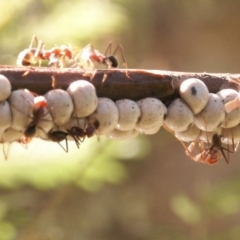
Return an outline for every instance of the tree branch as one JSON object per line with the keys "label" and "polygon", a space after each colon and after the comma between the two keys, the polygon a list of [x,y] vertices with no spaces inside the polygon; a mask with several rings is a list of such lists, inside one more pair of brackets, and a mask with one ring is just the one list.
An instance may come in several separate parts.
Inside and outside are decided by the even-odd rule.
{"label": "tree branch", "polygon": [[[113,100],[128,98],[128,99],[137,100],[147,97],[154,97],[159,99],[166,103],[170,100],[177,97],[180,84],[186,79],[191,78],[197,78],[203,81],[208,88],[210,92],[215,93],[224,88],[229,88],[238,89],[237,84],[227,81],[230,79],[240,79],[240,74],[223,74],[201,73],[196,73],[176,72],[156,70],[128,69],[119,69],[111,70],[97,70],[97,71],[91,82],[93,83],[96,88],[98,97],[107,97]],[[85,72],[82,70],[75,68],[60,69],[49,67],[26,67],[4,66],[0,66],[0,73],[6,76],[10,81],[12,86],[12,90],[23,88],[26,88],[41,95],[52,89],[52,77],[55,77],[58,87],[62,89],[67,89],[70,83],[76,80],[83,79],[90,81],[90,77],[83,76]],[[108,74],[106,79],[103,83],[104,74]]]}

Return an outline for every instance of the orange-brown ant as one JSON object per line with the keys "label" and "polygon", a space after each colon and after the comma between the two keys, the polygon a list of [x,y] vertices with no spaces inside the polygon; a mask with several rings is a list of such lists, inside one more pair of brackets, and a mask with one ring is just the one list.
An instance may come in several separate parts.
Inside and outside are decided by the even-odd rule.
{"label": "orange-brown ant", "polygon": [[[102,54],[99,50],[95,49],[94,48],[92,44],[89,44],[85,47],[75,56],[74,60],[77,65],[81,68],[85,69],[86,71],[84,75],[84,76],[88,76],[92,80],[96,73],[95,67],[94,66],[94,62],[95,62],[106,65],[108,69],[113,68],[117,68],[119,65],[118,60],[115,56],[116,52],[120,50],[123,62],[123,64],[127,69],[127,64],[125,58],[122,46],[118,45],[112,53],[112,42],[110,42],[106,50],[105,54]],[[102,82],[106,81],[107,75],[105,72]],[[131,79],[128,75],[126,72],[127,77]]]}
{"label": "orange-brown ant", "polygon": [[[44,47],[43,41],[39,40],[38,40],[36,36],[33,36],[30,44],[29,48],[26,49],[20,52],[17,59],[17,65],[22,66],[28,66],[33,65],[37,63],[39,63],[39,67],[41,64],[42,60],[48,60],[50,65],[57,67],[63,67],[65,59],[72,59],[72,49],[70,45],[69,46],[63,45],[59,47],[54,47],[49,50],[45,50]],[[34,48],[34,42],[36,46]]]}
{"label": "orange-brown ant", "polygon": [[[229,150],[229,149],[222,146],[221,137],[223,136],[216,133],[212,135],[212,142],[210,146],[211,147],[205,148],[205,147],[204,143],[202,141],[198,142],[199,141],[197,140],[191,143],[187,149],[184,143],[182,143],[184,147],[186,150],[186,154],[195,161],[198,162],[206,163],[211,165],[216,163],[218,162],[221,155],[222,155],[228,165],[229,163],[229,157],[226,157],[226,155],[224,151],[227,151],[229,155],[229,153],[233,153],[234,151]],[[198,143],[200,148],[200,153],[194,156],[192,154],[193,149],[196,147],[197,141]]]}
{"label": "orange-brown ant", "polygon": [[[45,112],[45,111],[47,107],[47,103],[46,99],[42,96],[38,96],[36,93],[30,92],[34,97],[33,104],[32,102],[28,102],[32,105],[32,116],[28,116],[32,118],[32,120],[28,125],[24,131],[23,135],[18,141],[19,143],[23,143],[25,144],[29,143],[34,135],[35,135],[37,126],[42,119],[48,112]],[[25,114],[24,112],[13,105],[11,105],[19,111]],[[29,101],[28,99],[25,100]],[[24,95],[23,98],[25,98]]]}
{"label": "orange-brown ant", "polygon": [[[33,65],[37,63],[39,63],[39,65],[41,65],[41,61],[44,60],[43,52],[44,48],[43,41],[39,40],[38,40],[36,36],[33,36],[30,44],[29,48],[25,49],[19,53],[17,60],[17,65],[20,66],[28,66]],[[36,46],[34,48],[34,44],[35,42]]]}
{"label": "orange-brown ant", "polygon": [[72,48],[69,44],[69,46],[65,45],[61,45],[60,47],[54,47],[49,50],[45,50],[43,54],[45,59],[49,60],[49,65],[57,67],[64,67],[65,63],[65,59],[72,59]]}
{"label": "orange-brown ant", "polygon": [[44,114],[44,110],[45,110],[47,106],[47,102],[46,99],[40,96],[39,97],[35,97],[34,100],[33,118],[32,122],[30,123],[24,132],[24,136],[27,138],[32,138],[36,132],[36,126],[39,122],[41,118],[42,118]]}
{"label": "orange-brown ant", "polygon": [[[123,61],[123,64],[127,67],[126,61],[124,56],[123,49],[121,45],[118,45],[115,50],[111,54],[112,50],[112,42],[110,42],[106,50],[105,54],[102,54],[99,50],[95,49],[94,48],[92,44],[89,44],[84,48],[82,50],[79,54],[80,54],[80,62],[81,60],[86,61],[88,61],[91,67],[94,67],[93,62],[97,62],[108,66],[108,68],[117,68],[119,64],[117,58],[114,56],[118,50],[120,50]],[[109,51],[109,55],[107,55],[108,53]]]}

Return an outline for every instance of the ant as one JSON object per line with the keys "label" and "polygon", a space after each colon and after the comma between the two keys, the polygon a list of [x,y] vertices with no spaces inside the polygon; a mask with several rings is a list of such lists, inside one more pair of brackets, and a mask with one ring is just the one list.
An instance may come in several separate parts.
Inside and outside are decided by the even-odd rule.
{"label": "ant", "polygon": [[36,132],[36,126],[44,115],[45,110],[47,106],[47,102],[46,99],[41,96],[37,97],[35,97],[34,100],[33,116],[33,120],[32,121],[25,130],[24,133],[25,138],[32,138]]}
{"label": "ant", "polygon": [[[22,97],[28,101],[31,106],[32,112],[31,116],[28,117],[33,119],[31,121],[25,129],[23,133],[23,135],[18,141],[18,142],[26,144],[30,142],[33,137],[36,133],[37,129],[37,125],[39,125],[43,124],[41,122],[42,120],[49,121],[51,119],[43,119],[46,114],[47,116],[48,112],[46,111],[47,109],[47,103],[46,99],[42,96],[37,96],[37,94],[32,92],[30,93],[34,96],[33,103],[31,102],[22,95]],[[18,109],[16,106],[12,105],[15,108],[19,111],[24,114],[27,114],[21,111],[23,110]],[[43,130],[40,126],[38,126],[39,128]],[[48,128],[51,127],[52,125],[51,123],[51,126],[48,126]],[[43,127],[46,128],[46,126]]]}
{"label": "ant", "polygon": [[[63,45],[59,47],[54,47],[49,50],[44,50],[44,45],[42,40],[38,40],[36,36],[33,36],[30,44],[29,48],[26,49],[20,52],[17,59],[17,65],[20,66],[28,66],[33,65],[37,63],[39,63],[39,67],[41,64],[42,60],[47,60],[49,61],[49,65],[52,65],[56,67],[63,67],[64,65],[65,58],[70,59],[72,58],[72,48],[69,44],[69,46]],[[34,42],[36,46],[34,48]]]}
{"label": "ant", "polygon": [[67,129],[68,134],[73,138],[78,148],[79,148],[80,144],[79,142],[84,142],[85,138],[86,137],[90,138],[90,137],[94,136],[95,132],[95,131],[99,126],[99,122],[97,121],[96,120],[97,124],[94,124],[94,128],[93,126],[88,126],[85,130],[79,127],[73,126],[75,127],[71,127],[71,129]]}
{"label": "ant", "polygon": [[221,139],[223,136],[216,133],[212,135],[212,141],[210,147],[206,148],[205,147],[203,142],[201,140],[199,144],[199,146],[201,151],[202,152],[198,154],[194,156],[193,157],[192,153],[197,144],[198,140],[195,141],[190,144],[188,148],[187,149],[184,143],[182,143],[184,147],[186,150],[186,155],[190,157],[192,159],[197,162],[207,163],[211,165],[216,163],[218,162],[221,155],[222,155],[228,165],[229,163],[229,156],[227,158],[224,151],[227,151],[228,153],[233,153],[233,151],[229,150],[229,149],[222,146]]}
{"label": "ant", "polygon": [[[58,143],[65,152],[68,152],[68,144],[67,139],[68,133],[58,130],[54,131],[50,130],[48,133],[48,136],[51,141],[56,142]],[[63,147],[60,143],[60,142],[64,140],[65,139],[66,144],[66,148]]]}
{"label": "ant", "polygon": [[[92,67],[94,66],[93,62],[97,62],[101,64],[107,65],[109,69],[112,68],[117,68],[119,64],[118,63],[118,59],[114,56],[118,50],[120,50],[124,65],[127,66],[126,61],[124,55],[122,46],[120,45],[117,46],[113,53],[111,53],[112,51],[112,42],[110,42],[107,47],[105,54],[102,54],[99,50],[95,49],[94,48],[92,44],[88,44],[85,48],[81,49],[83,50],[79,53],[80,57],[80,61],[83,60],[87,61],[90,65]],[[106,55],[108,54],[108,50],[110,55]],[[77,54],[76,58],[78,56]]]}
{"label": "ant", "polygon": [[[127,64],[125,58],[123,48],[121,45],[118,45],[112,53],[112,42],[110,42],[107,47],[105,54],[102,54],[99,50],[95,49],[94,48],[92,44],[88,44],[85,48],[82,49],[79,54],[76,55],[74,59],[76,62],[80,62],[80,66],[83,65],[84,69],[86,64],[88,69],[90,69],[89,68],[94,70],[94,62],[95,62],[106,65],[108,69],[113,68],[117,68],[119,65],[118,59],[115,56],[116,52],[120,50],[123,62],[123,64],[127,69]],[[92,77],[88,70],[86,75],[91,77],[91,79],[94,77],[95,73],[91,74],[93,75]],[[104,82],[107,76],[108,75],[104,75],[102,82]],[[108,54],[109,51],[109,56]]]}
{"label": "ant", "polygon": [[59,47],[54,47],[47,51],[44,51],[44,57],[49,60],[49,65],[62,68],[63,67],[65,66],[65,59],[72,59],[72,49],[71,45],[62,45]]}
{"label": "ant", "polygon": [[85,133],[84,129],[74,126],[75,127],[71,127],[71,129],[67,129],[67,131],[70,137],[71,136],[73,138],[78,148],[79,148],[80,144],[79,142],[83,142],[85,138],[86,134],[86,131]]}

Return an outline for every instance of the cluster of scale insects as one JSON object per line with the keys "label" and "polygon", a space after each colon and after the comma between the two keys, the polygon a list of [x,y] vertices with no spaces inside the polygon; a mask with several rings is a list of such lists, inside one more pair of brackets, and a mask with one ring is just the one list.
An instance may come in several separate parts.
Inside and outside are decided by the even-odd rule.
{"label": "cluster of scale insects", "polygon": [[[75,141],[77,148],[88,137],[104,135],[112,139],[121,140],[135,138],[139,133],[146,134],[156,134],[162,126],[176,136],[183,146],[187,155],[194,161],[209,164],[216,164],[221,156],[229,164],[229,155],[237,150],[237,146],[240,141],[240,107],[239,93],[232,89],[224,89],[217,93],[209,93],[208,88],[201,80],[194,78],[187,79],[181,84],[179,92],[180,97],[175,99],[166,106],[158,99],[150,97],[135,101],[128,99],[122,99],[115,102],[107,98],[98,98],[94,87],[89,81],[78,80],[70,84],[67,90],[57,89],[50,90],[43,97],[24,89],[15,90],[11,92],[11,84],[5,76],[0,75],[0,122],[0,143],[10,143],[15,141],[26,144],[30,143],[33,137],[56,142],[67,152],[69,139]],[[58,68],[69,67],[78,67],[84,70],[91,80],[96,71],[94,63],[104,64],[109,68],[115,68],[119,66],[115,53],[120,50],[124,65],[126,65],[123,49],[120,44],[111,54],[112,43],[109,44],[104,55],[90,44],[75,54],[70,45],[55,46],[47,51],[42,41],[33,36],[30,46],[18,54],[17,64],[21,66],[41,65],[42,61],[47,61],[50,66]],[[66,148],[59,143],[65,140]]]}

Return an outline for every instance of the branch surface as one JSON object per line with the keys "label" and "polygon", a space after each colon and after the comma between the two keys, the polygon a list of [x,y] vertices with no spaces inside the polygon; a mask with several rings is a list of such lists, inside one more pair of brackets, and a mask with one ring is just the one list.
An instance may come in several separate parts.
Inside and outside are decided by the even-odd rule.
{"label": "branch surface", "polygon": [[[56,78],[57,87],[66,90],[71,82],[82,79],[90,81],[96,88],[98,97],[107,97],[113,100],[117,100],[126,98],[134,100],[139,100],[148,97],[154,97],[160,99],[165,103],[172,99],[178,97],[180,83],[189,78],[197,78],[203,81],[208,88],[210,92],[215,93],[222,89],[227,88],[239,89],[238,85],[228,81],[231,79],[240,80],[240,74],[227,74],[200,73],[178,72],[155,70],[131,69],[98,70],[91,81],[89,77],[83,76],[85,72],[81,69],[73,68],[60,69],[48,67],[26,67],[4,66],[0,66],[0,73],[6,76],[12,84],[12,90],[23,88],[26,88],[41,95],[52,89],[52,77]],[[107,77],[103,83],[104,73]]]}

